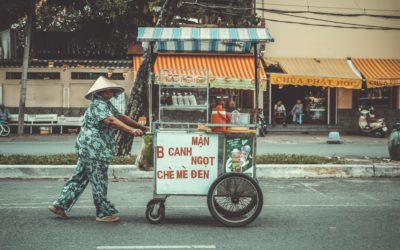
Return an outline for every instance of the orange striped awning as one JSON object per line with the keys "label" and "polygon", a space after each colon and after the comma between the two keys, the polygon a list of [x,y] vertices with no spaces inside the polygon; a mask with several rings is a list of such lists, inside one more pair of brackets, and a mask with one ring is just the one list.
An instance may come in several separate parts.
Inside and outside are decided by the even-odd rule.
{"label": "orange striped awning", "polygon": [[[155,74],[159,74],[160,70],[165,69],[165,70],[176,69],[192,69],[186,74],[203,75],[205,71],[194,71],[197,69],[209,70],[211,87],[225,88],[250,89],[254,89],[254,57],[250,55],[188,55],[166,54],[158,54],[154,68]],[[265,86],[266,79],[266,75],[263,67],[259,67],[260,72],[259,73],[261,81]],[[134,59],[134,68],[137,70],[141,62],[142,57],[135,56]]]}
{"label": "orange striped awning", "polygon": [[331,87],[353,89],[361,89],[362,83],[361,79],[350,67],[346,59],[333,59],[325,58],[321,59],[313,58],[264,58],[265,64],[279,64],[279,65],[285,73],[270,73],[270,80],[272,84],[289,85],[317,86],[322,87]]}
{"label": "orange striped awning", "polygon": [[353,63],[366,79],[367,85],[368,88],[372,88],[392,86],[400,86],[400,59],[373,59],[359,58],[355,58],[351,60]]}

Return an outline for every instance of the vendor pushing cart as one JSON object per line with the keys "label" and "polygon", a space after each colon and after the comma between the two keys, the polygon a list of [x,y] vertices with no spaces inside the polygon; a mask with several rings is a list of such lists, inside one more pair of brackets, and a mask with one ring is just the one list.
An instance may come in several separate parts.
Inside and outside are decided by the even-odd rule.
{"label": "vendor pushing cart", "polygon": [[[227,114],[223,106],[219,105],[212,109],[209,104],[210,73],[208,69],[184,68],[186,69],[161,69],[157,77],[159,85],[159,101],[158,120],[151,125],[153,134],[154,158],[154,197],[147,203],[146,217],[150,223],[159,223],[165,218],[165,204],[167,197],[172,195],[207,196],[208,209],[214,218],[227,226],[243,226],[252,222],[261,212],[263,205],[263,195],[256,179],[256,134],[257,124],[256,119],[240,119],[240,113]],[[158,49],[167,50],[214,52],[223,49],[232,52],[239,48],[253,50],[254,58],[254,72],[255,106],[253,116],[257,118],[259,86],[258,75],[259,59],[258,54],[260,43],[266,43],[273,40],[267,29],[255,28],[139,28],[138,40],[144,42],[155,42]],[[187,117],[186,121],[175,117]],[[150,83],[149,89],[151,98],[152,87]]]}

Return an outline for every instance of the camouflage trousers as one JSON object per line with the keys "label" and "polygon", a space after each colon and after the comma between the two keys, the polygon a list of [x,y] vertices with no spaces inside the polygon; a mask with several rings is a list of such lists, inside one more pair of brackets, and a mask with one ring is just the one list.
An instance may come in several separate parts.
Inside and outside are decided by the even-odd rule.
{"label": "camouflage trousers", "polygon": [[109,162],[100,161],[92,159],[87,159],[80,157],[77,163],[77,166],[74,174],[66,183],[59,197],[53,204],[64,209],[65,211],[69,211],[83,192],[90,181],[92,189],[94,203],[97,217],[103,217],[109,215],[117,214],[118,210],[107,200],[108,178],[108,172]]}

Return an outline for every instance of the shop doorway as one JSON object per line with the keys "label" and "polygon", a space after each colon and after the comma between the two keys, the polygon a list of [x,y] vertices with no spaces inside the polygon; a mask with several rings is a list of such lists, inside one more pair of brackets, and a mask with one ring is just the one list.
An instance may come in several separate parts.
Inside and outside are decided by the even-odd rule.
{"label": "shop doorway", "polygon": [[298,100],[302,101],[304,108],[303,110],[304,114],[304,124],[318,124],[325,125],[327,124],[328,96],[328,92],[327,88],[317,87],[302,86],[282,85],[276,85],[272,84],[271,87],[272,92],[271,96],[271,113],[278,100],[281,100],[285,106],[288,116],[287,120],[290,125],[292,120],[289,114],[291,110]]}

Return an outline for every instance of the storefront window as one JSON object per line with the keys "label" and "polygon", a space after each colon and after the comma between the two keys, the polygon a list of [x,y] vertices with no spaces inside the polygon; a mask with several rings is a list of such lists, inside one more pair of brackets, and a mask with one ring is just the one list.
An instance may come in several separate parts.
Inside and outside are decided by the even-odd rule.
{"label": "storefront window", "polygon": [[362,89],[360,92],[359,105],[361,106],[365,106],[369,107],[370,106],[377,107],[386,108],[390,107],[390,100],[391,92],[392,88],[388,87],[384,87],[386,88],[380,88]]}

